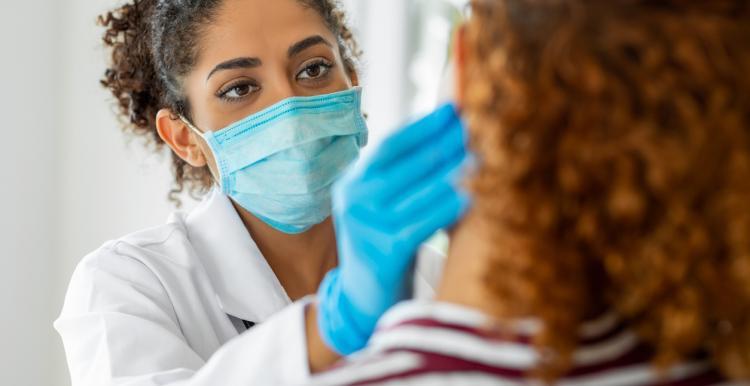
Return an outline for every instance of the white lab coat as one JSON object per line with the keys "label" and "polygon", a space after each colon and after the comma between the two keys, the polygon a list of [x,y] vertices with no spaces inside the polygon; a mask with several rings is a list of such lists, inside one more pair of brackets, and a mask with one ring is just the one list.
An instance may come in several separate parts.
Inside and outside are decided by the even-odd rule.
{"label": "white lab coat", "polygon": [[[215,190],[190,214],[174,213],[166,225],[136,233],[108,243],[82,260],[72,277],[61,315],[54,324],[64,343],[73,386],[148,386],[163,385],[178,386],[293,385],[308,383],[309,373],[304,327],[304,308],[311,298],[292,303],[245,228],[227,197]],[[432,296],[430,283],[434,283],[439,275],[443,260],[441,253],[424,246],[420,252],[415,285],[417,297],[423,298]],[[240,320],[259,324],[247,331]]]}

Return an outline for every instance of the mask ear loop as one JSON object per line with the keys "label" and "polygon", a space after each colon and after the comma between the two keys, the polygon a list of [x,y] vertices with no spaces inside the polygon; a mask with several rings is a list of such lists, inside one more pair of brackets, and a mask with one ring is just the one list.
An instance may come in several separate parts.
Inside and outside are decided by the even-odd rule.
{"label": "mask ear loop", "polygon": [[[208,144],[204,136],[204,133],[194,125],[186,118],[181,114],[177,117],[201,139],[205,144],[209,151],[214,152]],[[219,186],[221,186],[220,180],[217,177],[211,168],[209,167],[209,171],[214,182]],[[215,156],[214,157],[215,160]]]}
{"label": "mask ear loop", "polygon": [[203,139],[203,134],[205,134],[201,131],[195,126],[186,118],[182,115],[178,115],[178,118],[192,130],[197,134]]}

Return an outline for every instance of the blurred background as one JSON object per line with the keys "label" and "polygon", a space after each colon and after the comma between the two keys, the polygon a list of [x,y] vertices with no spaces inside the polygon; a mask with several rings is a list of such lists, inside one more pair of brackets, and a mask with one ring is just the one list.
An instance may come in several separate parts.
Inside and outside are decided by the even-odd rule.
{"label": "blurred background", "polygon": [[[97,15],[119,4],[111,0],[26,0],[0,3],[0,47],[3,53],[0,63],[0,117],[4,125],[0,155],[0,244],[2,248],[0,266],[0,329],[3,338],[0,347],[0,384],[17,386],[70,385],[63,349],[52,323],[59,313],[69,278],[80,258],[106,241],[149,226],[163,224],[174,207],[165,199],[172,180],[167,154],[155,154],[121,132],[109,95],[97,84],[106,64],[106,54],[100,44],[101,30],[95,25]],[[348,0],[344,2],[365,54],[361,66],[371,133],[371,149],[392,129],[416,115],[429,111],[451,93],[447,58],[452,28],[459,19],[466,0]],[[184,211],[195,203],[186,201]]]}

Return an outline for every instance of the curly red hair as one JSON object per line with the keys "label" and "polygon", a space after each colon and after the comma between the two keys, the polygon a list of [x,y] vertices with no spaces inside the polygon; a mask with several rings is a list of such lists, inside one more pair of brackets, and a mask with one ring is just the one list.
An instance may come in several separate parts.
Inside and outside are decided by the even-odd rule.
{"label": "curly red hair", "polygon": [[750,378],[750,75],[750,7],[745,0],[475,0],[466,31],[465,108],[475,150],[482,164],[470,183],[477,200],[475,207],[496,247],[486,281],[501,309],[517,314],[540,316],[546,327],[536,342],[547,354],[543,369],[553,378],[568,369],[581,322],[598,309],[615,309],[655,351],[655,363],[662,367],[705,353],[725,375],[736,378]]}

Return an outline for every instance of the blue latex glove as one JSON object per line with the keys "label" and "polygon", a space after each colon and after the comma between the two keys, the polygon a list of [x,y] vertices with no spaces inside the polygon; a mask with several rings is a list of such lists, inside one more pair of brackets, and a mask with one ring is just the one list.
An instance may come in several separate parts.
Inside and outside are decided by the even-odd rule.
{"label": "blue latex glove", "polygon": [[333,212],[339,255],[339,266],[327,275],[318,291],[318,324],[321,335],[328,346],[340,354],[347,355],[364,347],[381,315],[390,307],[410,296],[415,256],[421,244],[437,231],[450,226],[457,222],[469,206],[469,196],[458,188],[461,181],[461,173],[468,161],[465,131],[453,105],[446,105],[419,121],[405,127],[384,141],[372,158],[348,173],[333,187]]}

